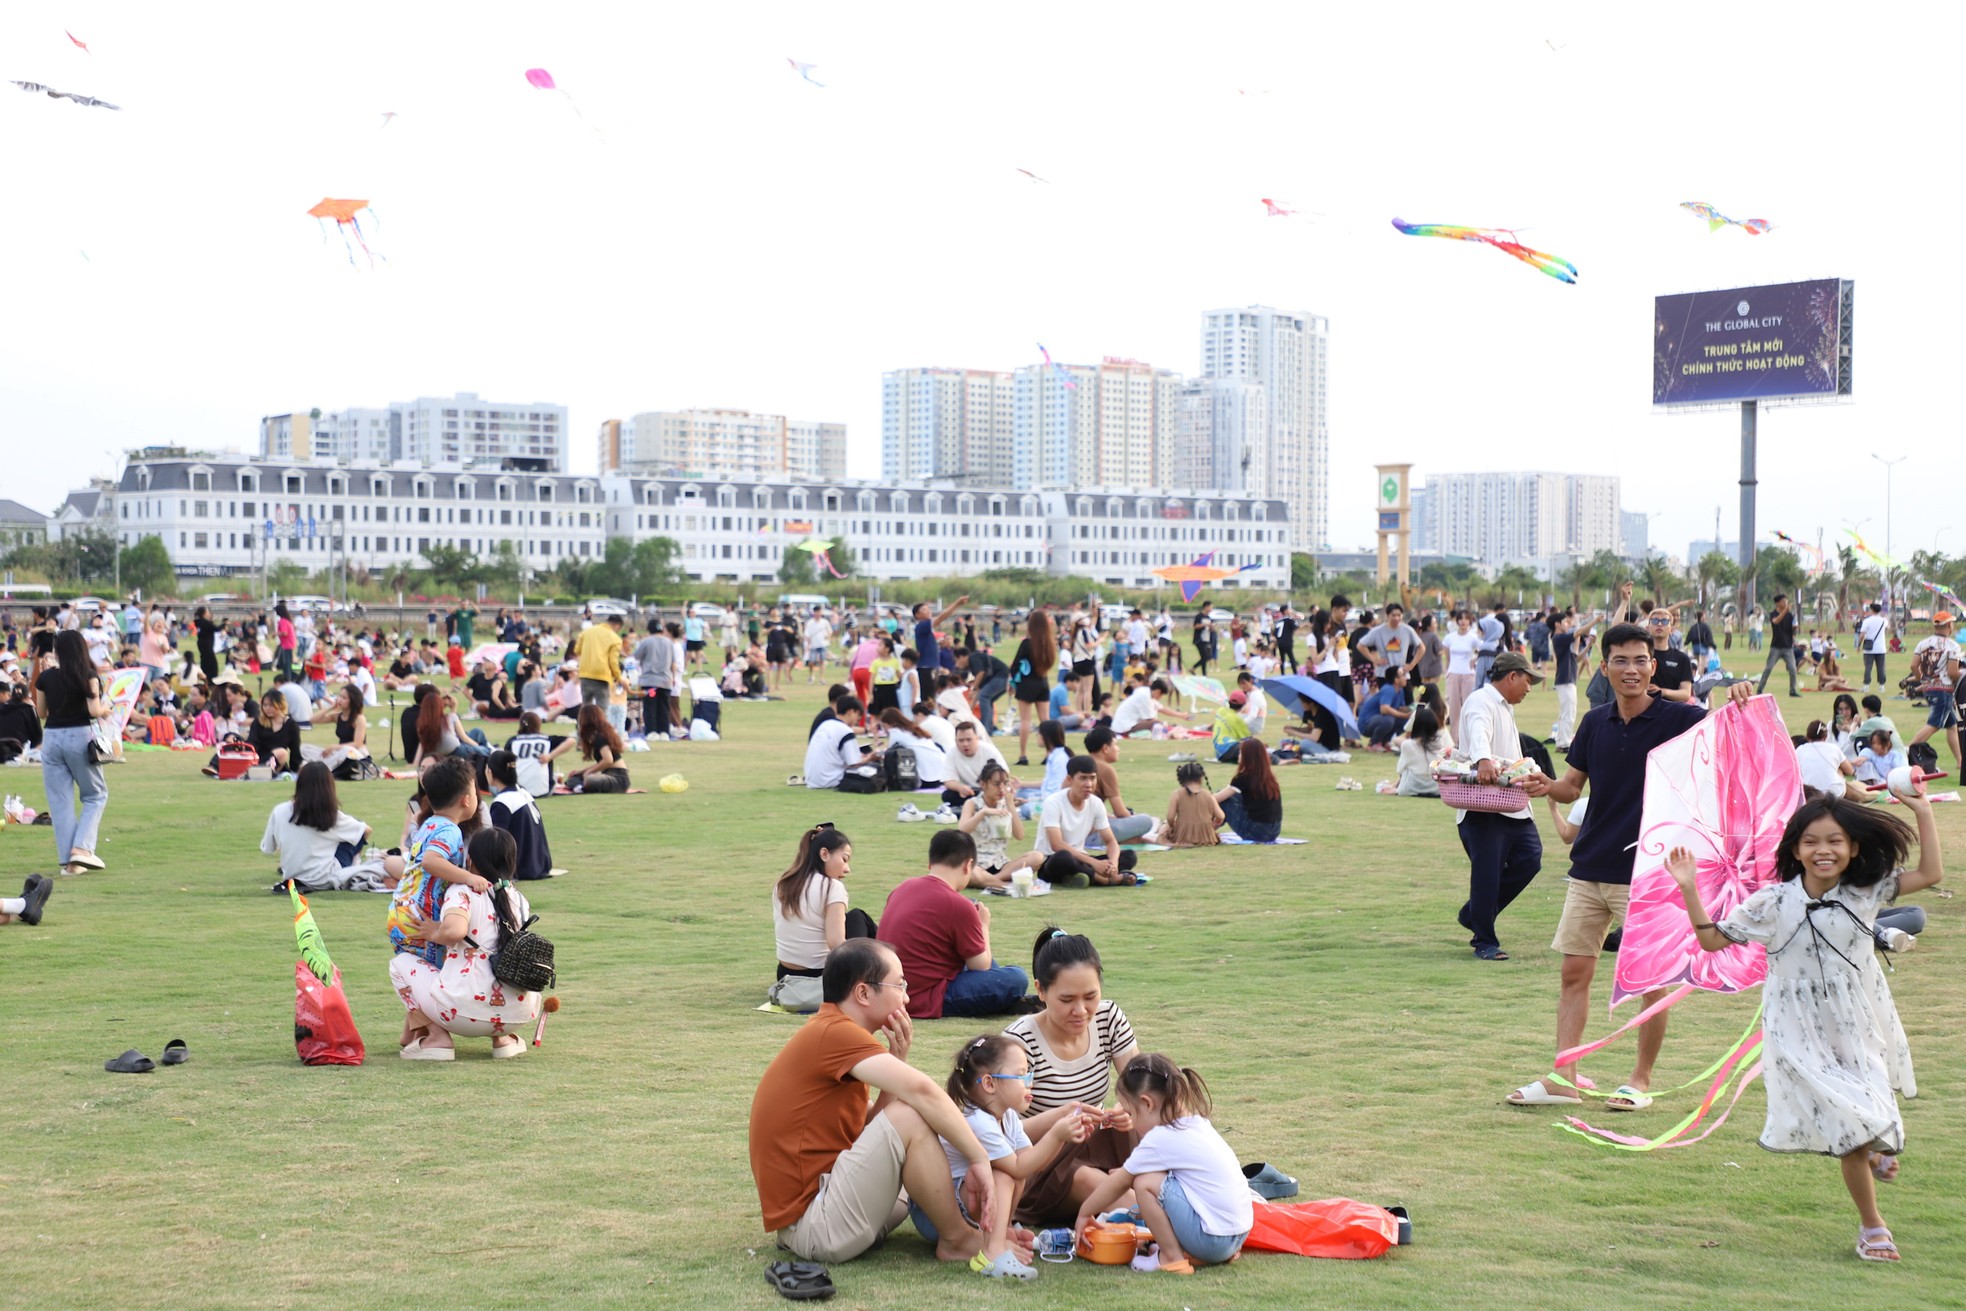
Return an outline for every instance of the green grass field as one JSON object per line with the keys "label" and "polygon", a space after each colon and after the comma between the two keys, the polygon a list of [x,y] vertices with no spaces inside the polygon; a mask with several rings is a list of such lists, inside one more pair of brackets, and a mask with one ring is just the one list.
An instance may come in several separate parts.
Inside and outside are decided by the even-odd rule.
{"label": "green grass field", "polygon": [[[406,1064],[393,1055],[402,1010],[387,982],[382,897],[330,893],[313,901],[372,1056],[362,1068],[303,1068],[291,1043],[293,931],[257,839],[285,785],[206,781],[195,753],[137,753],[110,772],[103,872],[62,879],[41,928],[0,928],[0,1080],[9,1122],[0,1156],[0,1258],[8,1307],[293,1307],[770,1307],[780,1303],[760,1275],[771,1255],[747,1172],[746,1121],[755,1080],[798,1020],[753,1011],[772,972],[768,893],[806,824],[831,819],[855,838],[854,902],[878,914],[888,889],[920,871],[931,826],[894,823],[895,800],[791,790],[818,690],[799,685],[785,702],[727,706],[726,739],[629,757],[639,787],[680,770],[686,794],[553,799],[542,807],[564,879],[531,892],[559,954],[563,1006],[539,1051],[499,1066],[469,1040],[455,1065]],[[1501,922],[1513,962],[1476,963],[1453,922],[1466,874],[1447,808],[1372,794],[1392,758],[1360,755],[1349,765],[1285,769],[1286,829],[1311,845],[1147,855],[1153,885],[991,903],[997,956],[1027,965],[1030,940],[1049,921],[1091,934],[1142,1042],[1204,1072],[1218,1096],[1217,1123],[1247,1160],[1268,1159],[1301,1179],[1304,1198],[1343,1195],[1411,1208],[1417,1242],[1373,1263],[1258,1255],[1185,1281],[1077,1264],[1045,1267],[1036,1285],[1004,1288],[938,1265],[907,1226],[880,1254],[833,1269],[843,1307],[1241,1308],[1262,1306],[1683,1308],[1960,1305],[1966,1154],[1961,904],[1925,894],[1933,927],[1892,978],[1924,1093],[1908,1106],[1905,1170],[1882,1200],[1906,1257],[1900,1268],[1860,1265],[1852,1251],[1857,1223],[1831,1161],[1761,1152],[1759,1089],[1707,1143],[1645,1156],[1596,1149],[1556,1129],[1554,1113],[1503,1106],[1505,1092],[1548,1068],[1558,959],[1545,949],[1562,899],[1563,855],[1545,816],[1546,871]],[[1676,1011],[1660,1081],[1676,1084],[1703,1068],[1745,1024],[1753,1000],[1700,995]],[[1126,744],[1120,772],[1130,803],[1158,812],[1173,784],[1168,743]],[[393,836],[407,783],[343,785],[343,806]],[[6,827],[0,857],[11,881],[53,865],[49,829]],[[913,1060],[939,1080],[974,1021],[921,1025]],[[156,1057],[171,1037],[189,1041],[191,1062],[142,1076],[110,1075],[101,1062],[130,1046]],[[1661,1132],[1693,1105],[1684,1094],[1617,1120],[1626,1132]],[[1966,806],[1939,808],[1953,870],[1966,850]],[[0,770],[0,785],[42,805],[38,770]],[[1546,733],[1554,698],[1539,688],[1520,716],[1524,729]],[[1589,1063],[1605,1088],[1628,1073],[1628,1045]],[[1779,702],[1792,727],[1828,711],[1828,696]],[[1365,792],[1334,792],[1339,774],[1359,777]],[[1907,735],[1915,712],[1891,702]]]}

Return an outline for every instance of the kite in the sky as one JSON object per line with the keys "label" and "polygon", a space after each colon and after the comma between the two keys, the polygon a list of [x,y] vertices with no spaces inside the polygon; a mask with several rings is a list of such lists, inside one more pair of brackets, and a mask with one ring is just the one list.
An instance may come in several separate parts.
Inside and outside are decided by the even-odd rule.
{"label": "kite in the sky", "polygon": [[[557,90],[564,97],[578,118],[585,124],[585,118],[571,95],[557,85],[551,74],[543,68],[527,69],[524,75],[529,84],[538,89]],[[600,129],[595,128],[597,135]]]}
{"label": "kite in the sky", "polygon": [[333,218],[342,234],[351,265],[355,264],[353,252],[358,245],[368,257],[372,267],[376,257],[367,245],[359,224],[358,212],[369,207],[367,199],[345,199],[325,198],[307,212],[323,222],[323,237],[325,243],[326,236],[325,221]]}
{"label": "kite in the sky", "polygon": [[[1725,994],[1746,991],[1764,982],[1767,972],[1766,950],[1757,944],[1737,944],[1709,954],[1700,947],[1680,893],[1665,865],[1668,853],[1682,846],[1695,854],[1701,899],[1717,922],[1758,891],[1780,879],[1775,860],[1785,826],[1802,798],[1802,781],[1788,732],[1773,697],[1759,696],[1742,705],[1728,704],[1678,737],[1654,749],[1647,757],[1640,830],[1611,1006],[1662,989],[1674,989],[1607,1038],[1558,1054],[1557,1066],[1567,1066],[1677,1003],[1697,988]],[[1566,1127],[1590,1139],[1634,1150],[1686,1145],[1699,1139],[1681,1139],[1721,1097],[1738,1071],[1742,1078],[1735,1099],[1758,1072],[1759,1012],[1737,1044],[1691,1083],[1717,1075],[1696,1110],[1662,1136],[1642,1140],[1597,1130],[1572,1116]],[[1704,1138],[1726,1118],[1724,1112],[1700,1137]]]}
{"label": "kite in the sky", "polygon": [[1966,611],[1966,603],[1953,590],[1948,587],[1919,578],[1914,580],[1946,604],[1952,608],[1955,613]]}
{"label": "kite in the sky", "polygon": [[829,556],[834,544],[832,540],[824,537],[812,537],[796,545],[795,549],[806,551],[812,555],[816,565],[822,567],[835,578],[846,578],[845,574],[841,573],[833,564]]}
{"label": "kite in the sky", "polygon": [[1077,382],[1068,374],[1064,368],[1053,361],[1044,345],[1040,342],[1038,346],[1043,356],[1045,365],[1056,373],[1067,389],[1077,390]]}
{"label": "kite in the sky", "polygon": [[1273,217],[1288,217],[1296,215],[1299,211],[1295,209],[1288,208],[1271,199],[1272,198],[1260,198],[1262,203],[1266,206],[1267,215]]}
{"label": "kite in the sky", "polygon": [[1516,239],[1517,234],[1509,230],[1496,230],[1437,224],[1410,224],[1394,217],[1392,224],[1404,235],[1435,237],[1488,244],[1529,264],[1540,271],[1564,283],[1573,284],[1577,281],[1577,268],[1567,260],[1522,246]]}
{"label": "kite in the sky", "polygon": [[804,63],[788,57],[787,62],[799,76],[813,85],[823,88],[826,84],[819,82],[811,76],[811,72],[819,65],[811,63]]}
{"label": "kite in the sky", "polygon": [[87,44],[73,36],[73,34],[65,30],[64,33],[72,44],[81,49],[86,53],[91,53]]}
{"label": "kite in the sky", "polygon": [[1845,528],[1845,532],[1852,540],[1857,550],[1881,569],[1887,571],[1902,569],[1902,565],[1894,559],[1871,548],[1858,533],[1855,529]]}
{"label": "kite in the sky", "polygon": [[294,923],[299,955],[310,971],[324,984],[332,983],[335,966],[325,947],[324,940],[305,897],[301,895],[293,881],[289,880],[287,885],[295,912]]}
{"label": "kite in the sky", "polygon": [[1711,233],[1729,225],[1742,226],[1750,235],[1759,235],[1768,232],[1772,226],[1768,221],[1760,219],[1736,220],[1723,215],[1713,206],[1704,202],[1681,202],[1680,207],[1705,220]]}
{"label": "kite in the sky", "polygon": [[1048,183],[1048,179],[1040,177],[1030,170],[1019,167],[1014,170],[1025,176],[1034,182],[1039,183]]}
{"label": "kite in the sky", "polygon": [[1792,546],[1800,553],[1809,556],[1813,562],[1808,575],[1812,578],[1821,577],[1827,570],[1827,562],[1826,553],[1818,546],[1792,537],[1776,529],[1773,535],[1779,540]]}
{"label": "kite in the sky", "polygon": [[52,98],[65,98],[85,107],[97,107],[120,111],[121,107],[86,95],[61,91],[37,83],[14,80],[12,84],[27,92],[41,92]]}
{"label": "kite in the sky", "polygon": [[381,126],[386,129],[397,114],[395,111],[384,111],[381,116],[383,121]]}
{"label": "kite in the sky", "polygon": [[1258,567],[1257,562],[1234,568],[1215,567],[1210,564],[1215,552],[1209,551],[1186,565],[1173,565],[1157,567],[1150,571],[1154,576],[1180,584],[1184,603],[1193,603],[1205,584],[1234,576],[1244,571]]}

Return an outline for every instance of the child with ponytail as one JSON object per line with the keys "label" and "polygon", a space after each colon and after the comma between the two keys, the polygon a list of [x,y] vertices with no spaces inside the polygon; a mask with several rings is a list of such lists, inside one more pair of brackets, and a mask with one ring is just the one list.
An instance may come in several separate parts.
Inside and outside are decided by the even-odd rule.
{"label": "child with ponytail", "polygon": [[1202,1076],[1158,1053],[1136,1054],[1121,1071],[1116,1095],[1141,1137],[1126,1162],[1080,1205],[1075,1234],[1131,1190],[1141,1218],[1154,1235],[1156,1248],[1133,1262],[1136,1270],[1192,1274],[1195,1260],[1205,1264],[1227,1263],[1237,1257],[1254,1221],[1248,1182],[1235,1154],[1206,1117],[1213,1111],[1210,1095]]}

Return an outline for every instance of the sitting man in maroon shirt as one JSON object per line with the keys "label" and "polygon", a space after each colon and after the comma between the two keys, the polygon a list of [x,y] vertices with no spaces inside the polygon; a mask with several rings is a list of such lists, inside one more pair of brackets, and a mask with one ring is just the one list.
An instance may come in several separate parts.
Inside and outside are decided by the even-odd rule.
{"label": "sitting man in maroon shirt", "polygon": [[878,938],[896,951],[909,982],[908,1014],[917,1020],[959,1016],[980,1017],[1022,1012],[1028,978],[1020,968],[994,964],[989,942],[989,914],[986,907],[961,895],[975,871],[976,850],[971,835],[946,827],[935,834],[929,846],[929,873],[902,882],[890,893],[880,918]]}

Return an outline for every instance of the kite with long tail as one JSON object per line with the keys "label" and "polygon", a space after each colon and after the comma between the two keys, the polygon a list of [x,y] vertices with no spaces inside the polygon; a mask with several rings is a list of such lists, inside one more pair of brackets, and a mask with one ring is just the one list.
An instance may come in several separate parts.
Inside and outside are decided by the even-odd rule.
{"label": "kite with long tail", "polygon": [[1064,368],[1052,360],[1046,347],[1041,342],[1037,344],[1043,356],[1045,365],[1056,373],[1066,388],[1076,390],[1078,383],[1070,377]]}
{"label": "kite with long tail", "polygon": [[1772,225],[1768,221],[1760,219],[1735,220],[1721,213],[1713,206],[1704,202],[1682,202],[1680,206],[1708,223],[1710,233],[1728,225],[1741,226],[1751,235],[1760,235],[1769,231]]}
{"label": "kite with long tail", "polygon": [[[1696,854],[1701,901],[1716,921],[1777,879],[1776,857],[1785,824],[1803,797],[1799,766],[1774,698],[1762,695],[1742,705],[1730,704],[1649,754],[1646,763],[1641,824],[1623,936],[1617,961],[1612,1007],[1632,998],[1672,989],[1607,1037],[1557,1054],[1557,1067],[1570,1065],[1665,1011],[1698,989],[1722,993],[1744,992],[1767,978],[1766,951],[1760,945],[1742,944],[1709,954],[1700,946],[1678,888],[1666,866],[1667,853],[1681,846]],[[1635,1151],[1691,1145],[1716,1130],[1760,1068],[1760,1007],[1736,1043],[1712,1065],[1671,1093],[1711,1079],[1699,1107],[1663,1134],[1646,1140],[1605,1131],[1572,1116],[1559,1126],[1599,1144]],[[1685,1137],[1725,1097],[1721,1115],[1697,1137]]]}
{"label": "kite with long tail", "polygon": [[1808,575],[1812,578],[1819,577],[1828,570],[1826,553],[1818,546],[1792,537],[1776,529],[1773,534],[1777,539],[1794,547],[1798,552],[1814,559]]}
{"label": "kite with long tail", "polygon": [[1251,563],[1235,568],[1215,567],[1210,563],[1216,552],[1211,550],[1188,564],[1156,567],[1150,571],[1155,577],[1180,584],[1183,603],[1194,603],[1205,584],[1227,578],[1257,567],[1259,563]]}
{"label": "kite with long tail", "polygon": [[1576,267],[1567,260],[1523,246],[1516,240],[1517,234],[1511,230],[1487,229],[1439,224],[1411,224],[1395,217],[1391,222],[1403,234],[1412,236],[1435,237],[1488,244],[1519,259],[1549,276],[1567,284],[1575,284],[1578,274]]}

